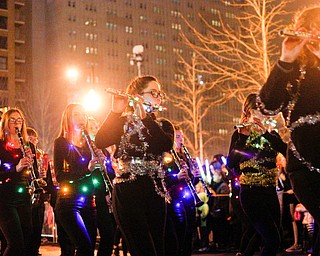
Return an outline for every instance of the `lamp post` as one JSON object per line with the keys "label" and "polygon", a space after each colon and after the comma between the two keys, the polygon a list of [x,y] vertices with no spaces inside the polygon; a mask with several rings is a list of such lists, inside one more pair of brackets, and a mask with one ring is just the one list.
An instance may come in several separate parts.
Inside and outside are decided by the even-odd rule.
{"label": "lamp post", "polygon": [[135,45],[133,48],[133,52],[131,56],[130,57],[130,65],[134,66],[136,63],[138,71],[138,76],[141,76],[141,67],[143,59],[142,54],[144,50],[144,47],[141,45]]}

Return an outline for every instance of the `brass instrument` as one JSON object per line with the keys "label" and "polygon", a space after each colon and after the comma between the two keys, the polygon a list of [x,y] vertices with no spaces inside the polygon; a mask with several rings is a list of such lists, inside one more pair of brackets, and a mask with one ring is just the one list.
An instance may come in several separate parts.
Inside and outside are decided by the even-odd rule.
{"label": "brass instrument", "polygon": [[[108,93],[122,97],[128,98],[129,102],[129,106],[133,107],[135,102],[139,102],[142,100],[138,97],[136,97],[127,93],[123,92],[122,90],[118,90],[113,88],[107,88],[104,90]],[[167,108],[159,105],[152,105],[151,103],[147,102],[142,102],[146,109],[146,112],[150,113],[159,111],[159,112],[167,110]]]}
{"label": "brass instrument", "polygon": [[[191,169],[192,170],[198,168],[198,165],[194,163],[194,161],[191,155],[190,155],[188,150],[184,144],[181,144],[183,151],[184,154],[188,162]],[[201,176],[200,175],[199,179],[209,199],[212,195],[212,194],[210,190],[205,182]]]}
{"label": "brass instrument", "polygon": [[312,43],[312,41],[316,41],[320,42],[320,35],[316,35],[309,32],[295,31],[291,29],[283,29],[279,31],[279,35],[285,37],[287,36],[290,37],[303,40],[304,39],[310,39]]}
{"label": "brass instrument", "polygon": [[[186,181],[188,188],[189,188],[194,199],[195,205],[197,207],[199,207],[203,205],[204,203],[199,197],[193,184],[190,178]],[[177,153],[174,149],[171,149],[170,152],[173,158],[173,159],[179,170],[180,172],[183,168],[180,163],[181,160]]]}
{"label": "brass instrument", "polygon": [[99,169],[101,173],[102,178],[106,188],[106,192],[110,199],[111,201],[112,197],[112,191],[113,187],[112,182],[106,172],[105,163],[104,165],[105,157],[102,151],[99,150],[91,139],[89,134],[87,130],[86,129],[82,129],[83,134],[85,138],[87,144],[91,153],[92,157],[96,157],[99,159],[99,163],[100,167]]}
{"label": "brass instrument", "polygon": [[[30,177],[31,181],[29,189],[30,189],[30,193],[32,194],[32,202],[33,204],[40,199],[39,198],[39,197],[42,192],[43,194],[43,187],[47,186],[47,185],[46,181],[41,178],[37,178],[32,164],[28,168],[28,169],[30,172]],[[25,147],[27,147],[30,145],[24,145],[24,143],[21,132],[20,131],[18,128],[15,128],[15,131],[19,139],[21,149],[23,157],[31,157],[26,155]]]}

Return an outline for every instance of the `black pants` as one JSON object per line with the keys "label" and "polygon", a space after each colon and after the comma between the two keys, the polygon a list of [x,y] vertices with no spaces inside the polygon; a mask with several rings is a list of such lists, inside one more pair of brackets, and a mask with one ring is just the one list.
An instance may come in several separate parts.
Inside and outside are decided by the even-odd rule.
{"label": "black pants", "polygon": [[41,245],[41,238],[42,230],[44,219],[44,213],[45,209],[44,202],[42,201],[36,206],[32,207],[32,214],[33,234],[33,240],[32,238],[33,244],[33,249],[34,255],[37,255],[39,251],[39,249]]}
{"label": "black pants", "polygon": [[313,217],[319,226],[320,224],[320,185],[319,187],[320,181],[320,174],[315,171],[311,172],[309,169],[306,168],[302,169],[296,170],[291,173],[289,173],[289,177],[295,194],[301,204],[303,204]]}
{"label": "black pants", "polygon": [[112,255],[114,240],[116,225],[113,213],[111,213],[106,201],[104,194],[98,194],[97,192],[95,203],[96,201],[97,215],[97,222],[99,231],[100,239],[98,251],[97,256],[110,256]]}
{"label": "black pants", "polygon": [[[32,234],[31,204],[30,199],[26,198],[25,202],[18,202],[6,201],[0,200],[0,227],[7,242],[7,246],[3,255],[6,256],[31,256],[32,254],[31,242]],[[3,198],[7,195],[2,195]]]}
{"label": "black pants", "polygon": [[55,220],[57,228],[57,231],[58,241],[61,251],[61,255],[59,256],[74,256],[75,254],[75,246],[64,229],[60,223],[58,216],[55,211]]}
{"label": "black pants", "polygon": [[262,247],[260,255],[265,256],[275,256],[279,248],[280,242],[280,208],[278,199],[275,187],[253,187],[242,185],[240,192],[240,199],[242,207],[249,220],[253,225],[256,231],[260,234],[262,241]]}
{"label": "black pants", "polygon": [[58,197],[55,210],[60,223],[63,228],[66,232],[68,236],[74,244],[77,250],[77,256],[94,256],[94,251],[96,239],[96,214],[95,209],[91,205],[91,198],[83,196],[77,196],[73,198],[60,198]]}
{"label": "black pants", "polygon": [[196,226],[196,214],[194,202],[186,199],[184,201],[177,199],[178,200],[172,199],[171,203],[167,205],[167,220],[165,236],[165,256],[173,255],[175,256],[179,255],[184,256],[189,256],[192,254],[193,244],[193,236]]}
{"label": "black pants", "polygon": [[149,176],[138,176],[137,179],[131,182],[126,182],[115,184],[113,192],[113,207],[115,218],[126,241],[131,255],[134,256],[164,256],[164,233],[166,213],[166,209],[165,200],[156,193],[153,182]]}

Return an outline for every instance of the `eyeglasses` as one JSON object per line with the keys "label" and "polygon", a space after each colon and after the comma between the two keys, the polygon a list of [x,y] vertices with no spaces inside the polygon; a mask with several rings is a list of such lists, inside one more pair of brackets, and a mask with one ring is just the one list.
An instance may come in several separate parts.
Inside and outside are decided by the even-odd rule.
{"label": "eyeglasses", "polygon": [[14,123],[20,124],[24,122],[24,119],[23,118],[19,118],[15,119],[16,118],[11,118],[7,121],[11,124],[16,124]]}
{"label": "eyeglasses", "polygon": [[157,98],[159,97],[163,98],[165,97],[165,93],[160,91],[152,90],[150,91],[141,93],[144,94],[149,93],[153,96],[151,97]]}

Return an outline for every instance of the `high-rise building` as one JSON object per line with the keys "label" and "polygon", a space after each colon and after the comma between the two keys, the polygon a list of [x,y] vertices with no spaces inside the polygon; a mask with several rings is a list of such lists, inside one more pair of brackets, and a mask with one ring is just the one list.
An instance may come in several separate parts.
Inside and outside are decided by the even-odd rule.
{"label": "high-rise building", "polygon": [[24,0],[15,0],[9,1],[1,0],[0,3],[0,107],[13,106],[18,106],[25,101],[25,95],[26,71],[25,67],[26,59],[26,39],[25,12],[25,4]]}
{"label": "high-rise building", "polygon": [[[179,62],[178,53],[188,60],[194,52],[182,42],[179,34],[183,31],[188,34],[192,33],[184,23],[182,16],[189,20],[197,30],[205,33],[207,28],[200,20],[199,13],[217,27],[221,26],[218,15],[225,16],[229,25],[233,23],[230,5],[230,1],[210,0],[165,0],[161,1],[139,0],[112,0],[102,1],[52,0],[46,2],[46,29],[47,43],[46,47],[48,83],[49,88],[54,89],[56,104],[60,102],[60,106],[65,106],[68,99],[74,100],[85,94],[92,88],[101,93],[105,103],[101,116],[105,115],[109,106],[110,96],[104,94],[103,89],[109,87],[120,89],[124,89],[127,85],[138,73],[154,75],[160,80],[168,94],[178,92],[172,81],[182,79],[180,70],[182,66]],[[207,156],[211,157],[213,153],[225,153],[229,143],[230,130],[225,128],[220,119],[226,118],[221,112],[230,110],[227,105],[214,110],[202,124],[203,128],[217,138],[208,145]],[[182,112],[168,104],[168,111],[163,114],[171,120],[179,120]],[[65,73],[70,67],[78,69],[78,76],[71,81],[66,78]],[[239,104],[236,104],[237,115],[239,115]],[[61,113],[62,108],[56,107],[57,112]],[[144,48],[140,56],[141,46]],[[136,49],[138,45],[138,52],[133,53]]]}

